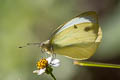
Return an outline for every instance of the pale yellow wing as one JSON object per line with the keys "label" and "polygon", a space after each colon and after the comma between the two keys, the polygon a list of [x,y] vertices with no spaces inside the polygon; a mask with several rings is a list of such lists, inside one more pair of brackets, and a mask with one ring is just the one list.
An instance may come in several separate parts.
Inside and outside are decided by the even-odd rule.
{"label": "pale yellow wing", "polygon": [[64,55],[71,58],[80,60],[87,59],[92,56],[101,41],[102,35],[101,29],[99,27],[96,15],[94,12],[94,14],[90,12],[86,12],[88,13],[84,13],[68,22],[59,29],[56,33],[51,39],[50,41],[53,48],[54,53],[55,53],[59,54]]}
{"label": "pale yellow wing", "polygon": [[87,18],[92,17],[91,20],[95,22],[97,25],[98,23],[98,17],[96,13],[97,12],[92,11],[88,11],[88,12],[83,13],[77,16],[71,20],[67,22],[66,22],[63,24],[58,27],[52,34],[49,39],[52,39],[50,38],[54,37],[54,35],[58,32],[59,32],[60,29],[65,25],[67,24],[65,23],[67,23],[75,19],[75,18],[86,17]]}

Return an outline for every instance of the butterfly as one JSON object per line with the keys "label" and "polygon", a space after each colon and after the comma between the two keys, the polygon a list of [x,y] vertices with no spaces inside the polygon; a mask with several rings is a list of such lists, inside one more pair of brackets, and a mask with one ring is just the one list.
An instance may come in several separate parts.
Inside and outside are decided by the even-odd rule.
{"label": "butterfly", "polygon": [[[91,11],[87,11],[89,12],[85,12],[75,17],[69,21],[59,26],[47,41],[40,43],[40,47],[42,51],[47,53],[50,54],[58,54],[63,55],[69,58],[76,60],[84,60],[90,58],[96,51],[96,50],[98,47],[101,41],[102,37],[102,32],[98,22],[98,17],[96,13],[97,12]],[[27,44],[30,45],[30,44],[31,43]]]}

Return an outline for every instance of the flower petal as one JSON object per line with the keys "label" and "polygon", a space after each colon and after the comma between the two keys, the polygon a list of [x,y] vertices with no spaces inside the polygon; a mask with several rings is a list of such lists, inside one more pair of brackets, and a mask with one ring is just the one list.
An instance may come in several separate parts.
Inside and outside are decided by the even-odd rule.
{"label": "flower petal", "polygon": [[33,71],[33,73],[37,73],[39,75],[43,74],[45,72],[46,68],[42,69]]}
{"label": "flower petal", "polygon": [[46,60],[48,61],[48,64],[50,64],[52,60],[52,57],[48,57]]}
{"label": "flower petal", "polygon": [[58,63],[56,64],[52,64],[52,66],[57,67],[61,65]]}
{"label": "flower petal", "polygon": [[33,73],[38,73],[40,71],[38,70],[34,70]]}
{"label": "flower petal", "polygon": [[50,63],[52,64],[56,64],[60,63],[60,60],[59,59],[55,59]]}

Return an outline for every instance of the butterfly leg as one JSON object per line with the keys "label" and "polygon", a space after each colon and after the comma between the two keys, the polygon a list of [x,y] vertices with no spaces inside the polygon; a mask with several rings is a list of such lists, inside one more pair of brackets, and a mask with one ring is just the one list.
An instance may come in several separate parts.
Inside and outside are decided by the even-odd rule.
{"label": "butterfly leg", "polygon": [[56,58],[56,55],[53,50],[53,47],[51,47],[50,50],[51,50],[51,54],[54,59]]}

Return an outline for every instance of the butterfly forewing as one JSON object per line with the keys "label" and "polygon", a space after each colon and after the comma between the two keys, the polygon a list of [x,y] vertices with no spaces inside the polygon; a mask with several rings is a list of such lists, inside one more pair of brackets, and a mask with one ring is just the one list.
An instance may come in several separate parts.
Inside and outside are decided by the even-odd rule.
{"label": "butterfly forewing", "polygon": [[[101,31],[98,24],[97,17],[95,13],[96,12],[87,12],[85,13],[84,13],[80,15],[79,16],[74,18],[65,24],[57,30],[57,31],[50,40],[51,44],[53,48],[54,53],[61,54],[74,59],[80,59],[78,60],[86,59],[92,56],[94,52],[95,52],[97,47],[101,41],[101,37],[99,40],[99,41],[97,39],[99,39],[97,38],[103,34],[97,34]],[[99,42],[97,42],[95,41],[97,40],[97,41]]]}

